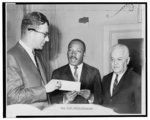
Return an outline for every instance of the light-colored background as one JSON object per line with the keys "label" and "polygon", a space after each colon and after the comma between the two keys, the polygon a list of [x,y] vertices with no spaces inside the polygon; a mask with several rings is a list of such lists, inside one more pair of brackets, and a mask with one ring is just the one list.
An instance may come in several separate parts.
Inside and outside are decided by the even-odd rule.
{"label": "light-colored background", "polygon": [[[126,4],[67,4],[69,5],[63,4],[54,4],[46,5],[48,4],[42,5],[43,4],[35,5],[22,5],[8,4],[7,7],[7,50],[16,44],[16,43],[20,38],[20,28],[21,22],[24,12],[39,11],[45,14],[49,20],[50,24],[54,25],[58,29],[61,36],[60,41],[58,41],[60,45],[59,52],[56,58],[50,61],[52,69],[55,69],[67,63],[67,55],[66,57],[68,43],[74,38],[78,38],[82,40],[86,43],[87,49],[85,58],[85,62],[99,69],[102,77],[107,74],[111,71],[109,64],[110,59],[109,58],[110,47],[117,43],[118,38],[144,38],[144,34],[143,36],[142,33],[146,29],[141,29],[144,28],[144,19],[145,11],[144,5],[138,4],[124,6]],[[79,23],[79,19],[85,17],[89,17],[89,22],[85,23]],[[120,12],[118,11],[123,7],[124,7]]]}
{"label": "light-colored background", "polygon": [[[128,7],[125,8],[120,12],[117,15],[113,16],[124,4],[118,4],[96,5],[61,5],[56,5],[29,5],[25,7],[30,11],[40,11],[45,14],[48,18],[51,24],[56,25],[62,35],[60,43],[60,52],[55,60],[50,61],[50,64],[53,65],[53,70],[67,63],[67,55],[66,57],[67,50],[67,46],[71,39],[76,38],[80,38],[86,43],[87,49],[86,53],[85,62],[99,69],[102,77],[107,74],[111,71],[109,64],[109,57],[110,47],[116,43],[117,38],[144,38],[145,29],[144,16],[145,12],[143,6],[136,4],[134,5],[134,9],[132,12],[132,8]],[[20,38],[20,26],[21,22],[24,12],[24,6],[21,5],[9,4],[7,8],[7,29],[8,27],[7,36],[7,50],[13,46]],[[83,17],[89,17],[89,22],[84,24],[85,23],[79,23],[79,18]],[[123,31],[121,34],[117,31],[119,30]],[[145,83],[145,79],[143,79],[142,83]],[[143,100],[143,104],[145,104],[145,100]],[[142,89],[145,90],[145,85]],[[143,95],[142,98],[146,98]]]}

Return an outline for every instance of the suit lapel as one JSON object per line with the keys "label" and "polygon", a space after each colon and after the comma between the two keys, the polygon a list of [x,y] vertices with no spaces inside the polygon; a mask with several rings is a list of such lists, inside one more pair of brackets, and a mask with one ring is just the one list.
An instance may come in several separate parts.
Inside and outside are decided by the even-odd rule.
{"label": "suit lapel", "polygon": [[26,64],[29,64],[34,68],[37,73],[38,73],[36,66],[29,55],[23,47],[18,43],[17,42],[17,47],[23,52],[23,56],[25,56],[22,58],[27,59],[28,63]]}
{"label": "suit lapel", "polygon": [[39,71],[38,71],[36,66],[32,60],[29,55],[23,47],[18,43],[17,42],[17,47],[22,51],[23,55],[23,57],[24,61],[28,61],[26,64],[32,67],[34,71],[36,74],[36,75],[40,76],[38,77],[42,79],[42,77],[39,73]]}
{"label": "suit lapel", "polygon": [[108,83],[107,84],[105,84],[109,86],[105,86],[107,91],[108,92],[106,92],[108,97],[111,97],[110,89],[111,85],[111,81],[113,73],[111,73],[108,79]]}
{"label": "suit lapel", "polygon": [[69,79],[67,80],[74,81],[74,78],[71,71],[69,64],[66,66],[66,71],[65,69],[66,73],[65,71],[66,75],[65,73],[66,77],[67,78]]}
{"label": "suit lapel", "polygon": [[125,84],[128,78],[127,76],[128,72],[128,70],[126,70],[126,71],[120,80],[120,81],[117,86],[116,90],[114,92],[113,96],[120,92],[121,90],[122,88],[123,90],[123,87]]}
{"label": "suit lapel", "polygon": [[47,83],[46,80],[45,72],[44,71],[40,62],[39,58],[37,57],[36,56],[38,67],[39,67],[39,71],[43,81],[44,85]]}
{"label": "suit lapel", "polygon": [[85,63],[83,63],[83,68],[82,68],[80,81],[81,83],[81,87],[84,88],[83,84],[84,85],[85,85],[89,83],[89,81],[88,83],[89,77],[88,78],[89,74],[87,70],[88,69]]}

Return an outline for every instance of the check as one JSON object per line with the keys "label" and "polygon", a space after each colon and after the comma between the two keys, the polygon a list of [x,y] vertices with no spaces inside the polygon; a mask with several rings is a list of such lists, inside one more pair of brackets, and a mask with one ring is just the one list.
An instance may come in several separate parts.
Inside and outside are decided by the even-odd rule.
{"label": "check", "polygon": [[59,90],[68,91],[80,91],[81,83],[82,82],[77,82],[64,80],[52,79],[54,80],[62,82],[61,83],[61,88],[59,88]]}

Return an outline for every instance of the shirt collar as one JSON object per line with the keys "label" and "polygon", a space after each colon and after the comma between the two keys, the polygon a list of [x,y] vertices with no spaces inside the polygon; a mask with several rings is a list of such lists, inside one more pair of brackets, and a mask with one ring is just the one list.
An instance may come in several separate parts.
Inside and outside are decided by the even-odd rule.
{"label": "shirt collar", "polygon": [[32,49],[27,46],[22,40],[19,40],[19,42],[26,51],[32,53]]}
{"label": "shirt collar", "polygon": [[[78,67],[77,71],[78,73],[78,81],[80,81],[82,71],[83,63],[81,63],[81,64],[76,67]],[[69,64],[72,74],[73,76],[74,74],[75,69],[74,68],[75,66]]]}
{"label": "shirt collar", "polygon": [[[123,72],[124,73],[118,74],[118,82],[119,82],[126,71],[127,69]],[[116,77],[116,73],[112,73],[114,74],[112,75]]]}
{"label": "shirt collar", "polygon": [[[82,63],[78,65],[77,64],[78,69],[82,69],[83,65],[83,63]],[[68,65],[72,68],[70,69],[74,69],[75,66],[74,66],[70,64]]]}

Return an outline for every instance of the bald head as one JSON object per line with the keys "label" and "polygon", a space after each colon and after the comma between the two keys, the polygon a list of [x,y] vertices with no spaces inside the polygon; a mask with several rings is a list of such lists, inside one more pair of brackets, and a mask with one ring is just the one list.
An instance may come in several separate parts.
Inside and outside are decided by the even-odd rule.
{"label": "bald head", "polygon": [[111,54],[111,59],[112,69],[116,74],[120,74],[126,71],[128,63],[129,63],[130,59],[129,55],[129,51],[128,47],[122,44],[117,44],[115,45],[114,45],[111,51],[112,51]]}

